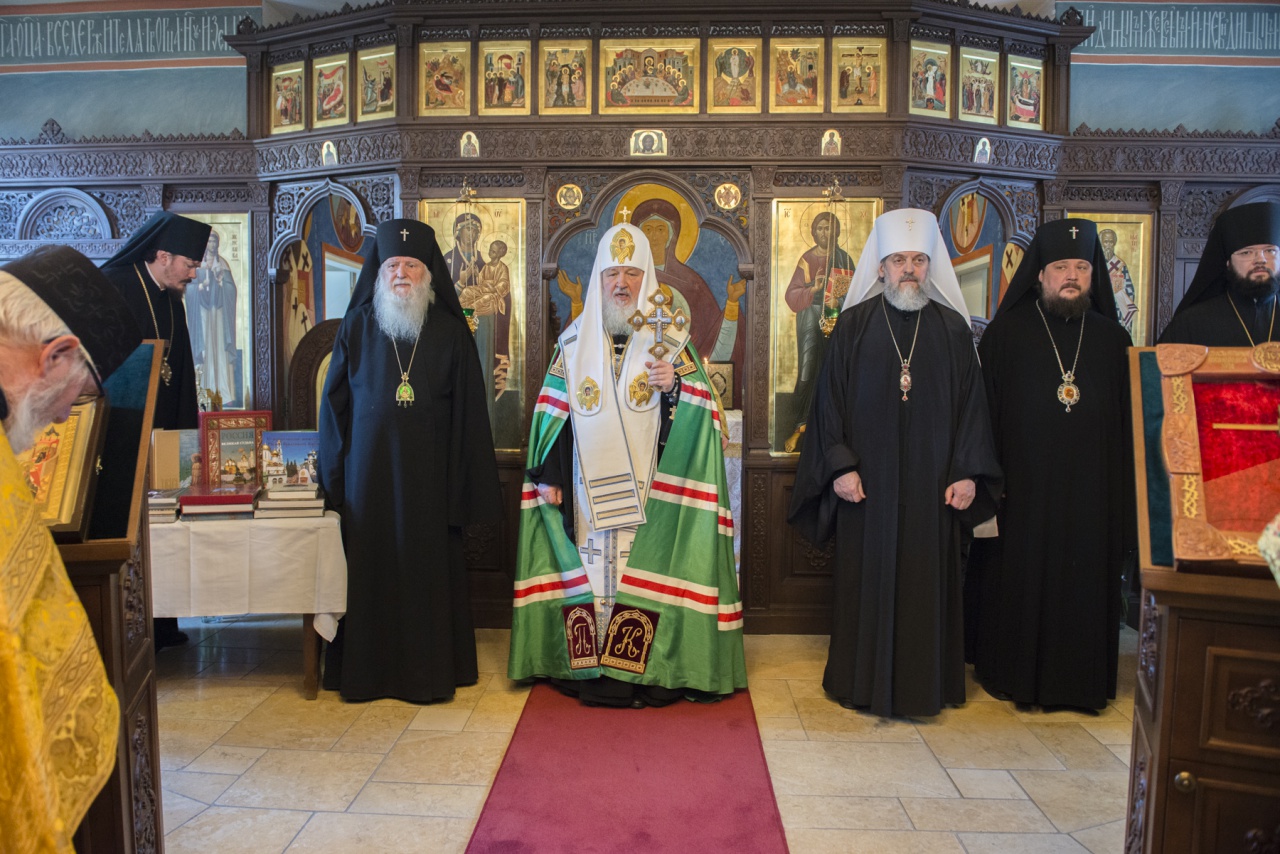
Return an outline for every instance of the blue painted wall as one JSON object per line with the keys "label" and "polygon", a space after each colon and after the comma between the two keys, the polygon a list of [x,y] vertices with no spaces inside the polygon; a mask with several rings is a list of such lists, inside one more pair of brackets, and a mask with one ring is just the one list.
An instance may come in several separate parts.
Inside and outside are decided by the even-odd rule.
{"label": "blue painted wall", "polygon": [[1073,6],[1083,14],[1085,24],[1096,28],[1093,36],[1073,52],[1070,121],[1073,129],[1082,123],[1096,129],[1172,129],[1182,125],[1191,130],[1247,131],[1266,132],[1280,119],[1280,67],[1274,63],[1280,55],[1280,3],[1234,2],[1202,3],[1134,2],[1129,0],[1061,0],[1055,5],[1059,16]]}

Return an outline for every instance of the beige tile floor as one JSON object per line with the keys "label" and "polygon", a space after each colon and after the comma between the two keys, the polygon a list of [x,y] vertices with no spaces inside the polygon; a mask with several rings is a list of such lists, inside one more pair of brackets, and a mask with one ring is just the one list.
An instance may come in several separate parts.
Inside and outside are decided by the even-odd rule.
{"label": "beige tile floor", "polygon": [[[529,691],[505,679],[508,632],[484,629],[477,634],[481,679],[446,705],[416,706],[398,701],[346,704],[330,691],[311,702],[301,698],[301,636],[298,618],[247,617],[211,623],[183,619],[191,645],[162,651],[157,658],[165,850],[172,852],[461,852],[468,839]],[[824,697],[820,685],[827,638],[812,636],[747,636],[749,681],[770,771],[791,852],[1024,854],[1122,851],[1133,692],[1135,632],[1123,631],[1119,699],[1098,717],[1069,713],[1020,712],[970,684],[968,704],[930,719],[884,719],[845,710]]]}

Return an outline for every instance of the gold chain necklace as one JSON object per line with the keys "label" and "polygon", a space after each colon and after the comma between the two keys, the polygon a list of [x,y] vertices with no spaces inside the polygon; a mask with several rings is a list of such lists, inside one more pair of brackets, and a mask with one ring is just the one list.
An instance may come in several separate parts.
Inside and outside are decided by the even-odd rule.
{"label": "gold chain necklace", "polygon": [[1080,396],[1079,387],[1074,383],[1075,373],[1082,347],[1083,333],[1087,311],[1081,317],[1081,325],[1076,354],[1070,371],[1065,370],[1056,344],[1038,299],[1036,306],[1051,342],[1063,381],[1058,388],[1057,396],[1059,401],[1065,405],[1067,413],[1071,411],[1071,407],[1079,402]]}
{"label": "gold chain necklace", "polygon": [[396,390],[395,399],[398,405],[406,408],[414,403],[415,397],[414,391],[409,382],[409,375],[416,352],[421,333],[420,329],[412,350],[407,369],[402,364],[398,352],[395,337],[387,336],[391,339],[398,366],[401,372],[401,381]]}
{"label": "gold chain necklace", "polygon": [[910,371],[910,364],[918,338],[923,309],[918,313],[916,327],[910,350],[905,360],[902,355],[892,328],[885,306],[886,301],[882,294],[882,308],[891,337],[900,362],[900,371],[899,387],[903,394],[902,399],[905,403],[908,399],[907,393],[912,389],[912,379]]}
{"label": "gold chain necklace", "polygon": [[158,322],[146,283],[136,263],[135,269],[152,317],[157,339],[161,339],[165,342],[163,348],[160,375],[165,385],[171,385],[172,371],[168,358],[174,333],[174,321],[172,300],[167,300],[170,314],[170,339],[163,339],[158,326]]}
{"label": "gold chain necklace", "polygon": [[[1235,305],[1230,293],[1227,293],[1229,302],[1238,320],[1243,327],[1251,347],[1257,347],[1249,329]],[[1276,311],[1276,302],[1280,300],[1279,296],[1273,303],[1270,325],[1267,337],[1267,342],[1271,341],[1274,330]]]}

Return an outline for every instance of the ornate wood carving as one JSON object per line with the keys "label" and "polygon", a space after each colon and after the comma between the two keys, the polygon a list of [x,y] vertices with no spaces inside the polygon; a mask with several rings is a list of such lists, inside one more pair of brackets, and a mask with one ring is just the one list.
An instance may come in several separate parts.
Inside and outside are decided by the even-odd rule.
{"label": "ornate wood carving", "polygon": [[205,187],[166,185],[164,189],[164,206],[168,208],[177,205],[203,206],[220,205],[237,205],[248,207],[254,205],[255,191],[248,186],[227,186]]}
{"label": "ornate wood carving", "polygon": [[304,61],[307,57],[307,50],[303,47],[293,47],[269,53],[267,59],[268,66],[277,66],[295,62],[299,62]]}
{"label": "ornate wood carving", "polygon": [[342,39],[332,40],[315,44],[310,47],[310,53],[311,57],[322,57],[350,52],[352,48],[352,41],[350,38]]}
{"label": "ornate wood carving", "polygon": [[950,29],[922,24],[917,23],[911,26],[911,35],[913,39],[922,39],[950,44],[952,40],[954,32]]}
{"label": "ornate wood carving", "polygon": [[98,200],[79,190],[67,188],[46,191],[34,198],[21,214],[18,220],[16,237],[21,240],[63,243],[76,240],[103,240],[112,238],[111,226],[105,210]]}
{"label": "ornate wood carving", "polygon": [[301,232],[300,228],[295,227],[295,219],[298,212],[298,203],[301,198],[314,191],[323,181],[316,180],[304,182],[277,185],[273,207],[274,219],[272,233],[272,243],[276,242],[285,233],[291,231]]}
{"label": "ornate wood carving", "polygon": [[497,26],[481,26],[479,38],[486,40],[518,40],[532,38],[529,25],[499,25]]}
{"label": "ornate wood carving", "polygon": [[1138,756],[1132,774],[1133,782],[1124,849],[1125,854],[1142,854],[1144,845],[1148,790],[1149,761],[1146,755]]}
{"label": "ornate wood carving", "polygon": [[1253,828],[1246,832],[1244,839],[1245,846],[1243,850],[1247,854],[1280,854],[1280,825],[1277,825],[1270,833],[1260,828]]}
{"label": "ornate wood carving", "polygon": [[539,38],[547,39],[589,38],[593,36],[592,28],[584,24],[542,24],[539,29]]}
{"label": "ornate wood carving", "polygon": [[1184,192],[1181,198],[1179,213],[1180,237],[1206,238],[1213,223],[1234,196],[1238,194],[1238,190],[1233,188],[1192,188]]}
{"label": "ornate wood carving", "polygon": [[357,49],[395,44],[397,40],[397,34],[395,30],[384,32],[357,36],[355,40],[355,45]]}
{"label": "ornate wood carving", "polygon": [[1001,40],[999,37],[983,35],[974,33],[966,33],[960,38],[959,43],[963,46],[967,46],[974,47],[999,53],[1001,47]]}
{"label": "ornate wood carving", "polygon": [[[65,181],[69,183],[100,179],[114,181],[201,177],[223,180],[252,177],[256,164],[252,147],[242,139],[233,141],[226,135],[215,137],[166,137],[148,141],[145,136],[104,141],[80,140],[73,146],[51,151],[7,140],[2,145],[23,145],[0,158],[0,179],[15,181]],[[131,144],[135,147],[108,147],[119,143]]]}
{"label": "ornate wood carving", "polygon": [[1047,55],[1047,51],[1046,46],[1019,41],[1009,41],[1007,45],[1007,53],[1027,57],[1044,59]]}
{"label": "ornate wood carving", "polygon": [[1258,729],[1269,730],[1280,727],[1280,685],[1270,678],[1263,678],[1257,684],[1240,688],[1229,692],[1227,699],[1227,705],[1230,710],[1241,713]]}
{"label": "ornate wood carving", "polygon": [[[746,200],[751,196],[751,176],[749,172],[741,171],[711,171],[693,173],[684,177],[698,193],[709,215],[725,222],[746,239],[749,235],[749,206]],[[734,183],[741,189],[743,200],[738,207],[728,211],[723,210],[715,204],[714,194],[717,187],[726,182]]]}
{"label": "ornate wood carving", "polygon": [[1145,591],[1142,600],[1140,626],[1140,635],[1138,651],[1138,675],[1143,680],[1148,696],[1154,701],[1158,682],[1159,666],[1159,648],[1160,620],[1159,610],[1153,594]]}
{"label": "ornate wood carving", "polygon": [[822,24],[812,23],[808,24],[802,23],[783,23],[773,25],[770,29],[770,35],[777,37],[805,37],[822,36],[824,32]]}
{"label": "ornate wood carving", "polygon": [[774,176],[774,186],[786,188],[822,188],[829,187],[833,180],[838,180],[842,188],[861,187],[880,187],[883,179],[879,168],[851,171],[777,171]]}
{"label": "ornate wood carving", "polygon": [[1,191],[0,196],[0,241],[17,239],[17,224],[20,214],[38,193],[29,191]]}
{"label": "ornate wood carving", "polygon": [[1213,526],[1197,518],[1191,518],[1192,513],[1174,519],[1174,531],[1175,555],[1188,560],[1224,560],[1232,556],[1232,549],[1226,538]]}
{"label": "ornate wood carving", "polygon": [[851,24],[837,24],[832,29],[833,35],[842,36],[885,36],[887,32],[887,26],[883,23],[853,23]]}
{"label": "ornate wood carving", "polygon": [[[755,263],[755,279],[753,290],[762,295],[770,295],[772,286],[769,260],[771,249],[772,215],[770,199],[762,198],[752,202],[754,207],[753,226],[751,230],[751,253]],[[744,448],[768,446],[768,419],[757,414],[769,398],[768,370],[753,371],[748,380],[749,399],[744,410]],[[750,335],[748,340],[750,364],[765,366],[769,365],[770,318],[771,314],[769,299],[764,298],[750,301],[748,324]],[[762,485],[758,494],[764,496],[766,487]],[[760,572],[763,583],[763,567],[752,570]]]}
{"label": "ornate wood carving", "polygon": [[1010,203],[1014,213],[1014,234],[1032,235],[1038,226],[1040,215],[1039,196],[1034,183],[1026,182],[1004,182],[996,181],[992,183]]}
{"label": "ornate wood carving", "polygon": [[764,33],[762,26],[758,24],[714,24],[709,27],[709,36],[714,37],[743,37],[760,36]]}
{"label": "ornate wood carving", "polygon": [[1256,180],[1271,181],[1280,171],[1280,147],[1273,144],[1232,145],[1224,144],[1201,145],[1176,143],[1177,131],[1132,133],[1112,131],[1097,132],[1102,136],[1114,137],[1104,142],[1078,139],[1084,134],[1079,129],[1064,143],[1060,175],[1087,174],[1166,175],[1183,177],[1200,176],[1231,176],[1237,180]]}
{"label": "ornate wood carving", "polygon": [[642,24],[618,25],[611,24],[602,27],[600,33],[601,38],[658,38],[697,37],[701,35],[700,27],[695,24],[672,24],[664,25]]}
{"label": "ornate wood carving", "polygon": [[909,40],[911,29],[910,25],[911,23],[909,18],[901,17],[895,17],[893,20],[893,40],[896,42],[905,42]]}
{"label": "ornate wood carving", "polygon": [[418,30],[418,41],[469,41],[472,37],[472,30],[468,27],[423,27]]}
{"label": "ornate wood carving", "polygon": [[1152,204],[1159,201],[1160,193],[1157,187],[1149,185],[1134,186],[1094,185],[1068,185],[1065,181],[1045,183],[1058,183],[1065,189],[1061,200],[1081,204],[1108,203],[1114,202],[1129,204]]}
{"label": "ornate wood carving", "polygon": [[816,547],[792,530],[789,534],[798,546],[798,550],[812,570],[825,571],[832,564],[835,558],[835,542],[834,538],[824,543],[822,547]]}
{"label": "ornate wood carving", "polygon": [[463,173],[451,171],[449,172],[426,172],[421,177],[419,185],[421,189],[445,188],[452,189],[461,187],[464,180],[474,188],[510,189],[522,187],[526,184],[524,171]]}
{"label": "ornate wood carving", "polygon": [[149,611],[147,604],[148,583],[144,573],[140,544],[135,547],[131,556],[124,566],[122,577],[122,606],[126,647],[130,649],[149,637]]}
{"label": "ornate wood carving", "polygon": [[[526,286],[525,350],[524,381],[526,390],[540,389],[551,353],[548,338],[547,310],[550,302],[547,284],[541,281],[537,272],[541,266],[541,254],[545,240],[543,225],[547,205],[540,199],[529,200],[526,215],[526,267],[529,283],[538,282],[538,287]],[[525,419],[531,419],[537,396],[536,392],[525,395]],[[531,189],[540,192],[547,186],[545,174],[535,184],[529,183]]]}
{"label": "ornate wood carving", "polygon": [[[256,251],[254,255],[254,266],[252,296],[254,308],[254,333],[253,384],[255,408],[268,406],[269,401],[273,406],[276,400],[273,383],[275,375],[275,355],[271,345],[272,340],[271,331],[275,324],[276,307],[272,299],[274,281],[268,272],[270,260],[267,252]],[[270,246],[272,218],[269,211],[262,205],[255,205],[256,210],[251,211],[252,245],[262,247]],[[262,192],[266,193],[267,185],[261,184]]]}
{"label": "ornate wood carving", "polygon": [[[546,208],[547,234],[553,234],[567,222],[589,214],[600,191],[612,181],[615,175],[611,173],[591,173],[557,172],[549,172],[547,180],[548,202]],[[577,184],[582,190],[583,200],[579,207],[572,211],[567,211],[560,207],[555,198],[557,189],[565,183]]]}
{"label": "ornate wood carving", "polygon": [[147,715],[140,713],[134,716],[129,739],[132,779],[133,823],[134,851],[138,854],[147,854],[158,851],[157,829],[159,822],[158,812],[159,800],[157,796],[151,758],[153,738],[150,732],[150,723]]}
{"label": "ornate wood carving", "polygon": [[767,578],[768,554],[768,537],[763,534],[769,527],[768,509],[769,473],[757,471],[750,474],[751,485],[749,490],[750,504],[748,511],[752,526],[749,575],[750,608],[768,609],[770,602],[769,587]]}
{"label": "ornate wood carving", "polygon": [[1208,350],[1204,345],[1184,344],[1162,344],[1157,347],[1157,364],[1162,375],[1167,376],[1177,376],[1190,373],[1203,364],[1207,358]]}
{"label": "ornate wood carving", "polygon": [[1270,373],[1280,373],[1280,342],[1265,342],[1257,345],[1253,350],[1251,357],[1253,364],[1260,370]]}
{"label": "ornate wood carving", "polygon": [[[378,223],[395,217],[395,178],[389,175],[375,177],[342,179],[341,183],[351,188],[362,200],[371,216],[370,223]],[[412,192],[417,193],[416,180]],[[410,170],[416,178],[416,170]]]}
{"label": "ornate wood carving", "polygon": [[464,527],[462,548],[465,564],[469,567],[484,567],[496,565],[494,558],[497,549],[497,542],[500,529],[500,523],[488,523],[468,525]]}
{"label": "ornate wood carving", "polygon": [[906,206],[936,212],[940,200],[948,195],[956,187],[966,182],[967,177],[958,175],[926,175],[912,174],[908,180],[908,188],[904,201]]}

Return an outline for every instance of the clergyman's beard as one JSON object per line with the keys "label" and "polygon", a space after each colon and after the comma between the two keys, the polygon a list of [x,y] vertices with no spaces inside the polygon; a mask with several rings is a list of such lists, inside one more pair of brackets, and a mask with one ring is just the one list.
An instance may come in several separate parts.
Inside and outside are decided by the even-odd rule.
{"label": "clergyman's beard", "polygon": [[606,332],[613,336],[629,337],[635,330],[630,321],[636,310],[634,305],[620,305],[607,295],[603,301],[603,323]]}
{"label": "clergyman's beard", "polygon": [[15,454],[20,454],[32,447],[36,441],[37,433],[52,421],[54,414],[53,407],[65,388],[64,384],[51,382],[46,379],[32,385],[25,396],[15,404],[11,404],[10,417],[4,421],[4,430]]}
{"label": "clergyman's beard", "polygon": [[431,278],[428,270],[425,285],[415,287],[405,296],[397,295],[386,282],[384,276],[380,274],[375,290],[374,302],[375,318],[380,329],[395,340],[415,341],[421,329],[429,307],[434,299],[434,291],[431,285]]}
{"label": "clergyman's beard", "polygon": [[1091,307],[1092,303],[1090,294],[1086,291],[1081,293],[1074,297],[1063,297],[1059,295],[1049,296],[1040,287],[1040,299],[1048,313],[1064,320],[1072,320],[1083,316]]}
{"label": "clergyman's beard", "polygon": [[1261,280],[1255,280],[1248,276],[1244,277],[1239,276],[1233,269],[1228,269],[1228,288],[1233,295],[1240,298],[1252,300],[1264,298],[1276,292],[1280,283],[1280,277],[1273,275]]}
{"label": "clergyman's beard", "polygon": [[884,282],[884,294],[887,301],[896,308],[905,312],[911,312],[923,309],[929,303],[929,298],[920,285],[914,288],[904,287],[901,282],[893,283],[886,278]]}

